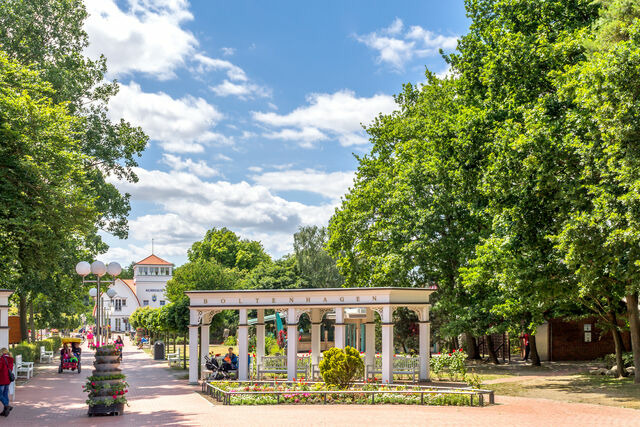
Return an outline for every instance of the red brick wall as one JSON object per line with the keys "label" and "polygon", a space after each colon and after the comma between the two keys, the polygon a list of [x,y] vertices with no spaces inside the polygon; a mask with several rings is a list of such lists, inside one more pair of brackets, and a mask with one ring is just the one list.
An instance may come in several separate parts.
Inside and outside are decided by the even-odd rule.
{"label": "red brick wall", "polygon": [[[593,360],[615,352],[614,342],[610,331],[604,332],[597,328],[595,324],[595,318],[588,318],[577,321],[565,321],[561,319],[555,319],[550,322],[551,332],[551,360],[556,361],[585,360]],[[584,342],[584,324],[591,324],[591,342]],[[628,332],[623,332],[623,340],[626,351],[630,351],[631,347],[630,340],[630,336]]]}

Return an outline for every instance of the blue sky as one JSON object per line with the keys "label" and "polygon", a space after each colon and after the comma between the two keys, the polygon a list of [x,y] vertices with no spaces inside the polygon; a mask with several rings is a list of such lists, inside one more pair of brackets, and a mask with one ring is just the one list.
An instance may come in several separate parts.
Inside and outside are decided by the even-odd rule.
{"label": "blue sky", "polygon": [[370,146],[359,123],[369,123],[379,113],[390,113],[395,107],[393,97],[405,82],[424,82],[424,68],[443,75],[448,70],[437,49],[452,50],[468,26],[462,1],[329,1],[317,2],[283,1],[85,0],[90,15],[85,26],[91,41],[88,56],[106,55],[110,77],[121,82],[121,91],[109,104],[113,120],[123,118],[142,127],[152,139],[137,168],[139,183],[111,182],[132,195],[129,240],[103,236],[111,248],[102,258],[127,264],[149,255],[153,237],[156,254],[179,265],[185,261],[187,249],[210,228],[227,226],[245,238],[258,239],[274,258],[292,251],[292,234],[302,225],[325,225],[351,183],[357,164],[352,153],[365,154]]}

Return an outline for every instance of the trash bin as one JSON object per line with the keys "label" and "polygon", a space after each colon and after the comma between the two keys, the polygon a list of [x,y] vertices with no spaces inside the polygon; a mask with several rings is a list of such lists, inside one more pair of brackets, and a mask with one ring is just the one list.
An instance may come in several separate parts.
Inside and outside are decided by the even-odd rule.
{"label": "trash bin", "polygon": [[160,341],[156,341],[154,345],[154,360],[164,360],[165,356],[165,346],[164,342]]}

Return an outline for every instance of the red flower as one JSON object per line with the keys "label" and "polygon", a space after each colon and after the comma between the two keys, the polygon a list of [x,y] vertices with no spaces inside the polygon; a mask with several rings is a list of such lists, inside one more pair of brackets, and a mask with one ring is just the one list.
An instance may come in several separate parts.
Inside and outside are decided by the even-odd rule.
{"label": "red flower", "polygon": [[462,352],[463,350],[463,348],[460,348],[459,351]]}
{"label": "red flower", "polygon": [[113,398],[114,400],[118,398],[117,397],[116,395],[113,395]]}
{"label": "red flower", "polygon": [[452,356],[451,352],[450,354],[449,352],[449,356]]}

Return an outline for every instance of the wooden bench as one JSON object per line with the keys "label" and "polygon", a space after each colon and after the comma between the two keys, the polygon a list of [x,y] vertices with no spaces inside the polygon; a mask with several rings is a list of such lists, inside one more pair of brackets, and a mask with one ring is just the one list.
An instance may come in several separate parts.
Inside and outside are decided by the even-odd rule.
{"label": "wooden bench", "polygon": [[51,363],[53,360],[53,351],[47,351],[44,346],[40,346],[40,363]]}
{"label": "wooden bench", "polygon": [[[417,378],[419,378],[420,360],[418,357],[395,356],[393,359],[392,375],[407,375],[411,377],[413,382],[417,382]],[[382,375],[382,358],[376,357],[374,360],[374,365],[367,365],[366,374],[367,379],[371,379],[376,375]]]}
{"label": "wooden bench", "polygon": [[[284,375],[288,375],[287,362],[287,356],[263,356],[261,361],[257,366],[257,376],[258,380],[261,380],[265,374]],[[309,370],[310,366],[308,357],[297,357],[296,375],[301,374],[306,378],[309,378]]]}
{"label": "wooden bench", "polygon": [[16,371],[16,378],[23,376],[27,379],[31,378],[33,375],[33,368],[34,362],[23,362],[22,355],[17,355],[15,359]]}

